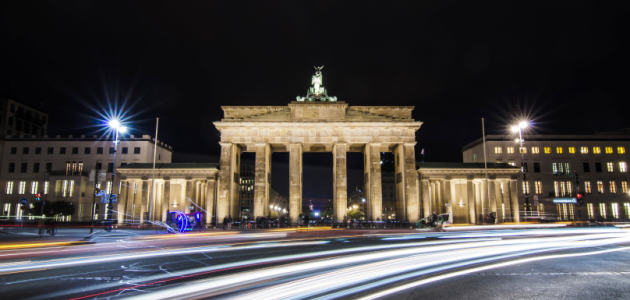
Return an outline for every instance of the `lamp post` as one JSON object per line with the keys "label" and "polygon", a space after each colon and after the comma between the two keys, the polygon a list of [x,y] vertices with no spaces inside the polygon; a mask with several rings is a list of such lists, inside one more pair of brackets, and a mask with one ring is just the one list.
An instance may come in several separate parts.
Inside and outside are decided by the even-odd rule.
{"label": "lamp post", "polygon": [[119,121],[115,119],[109,120],[109,127],[115,131],[114,136],[115,134],[114,147],[113,159],[112,178],[112,190],[110,196],[108,200],[108,211],[107,213],[108,225],[105,230],[109,232],[112,230],[112,216],[113,206],[112,199],[111,195],[114,194],[115,177],[116,167],[116,159],[117,147],[119,140],[118,134],[126,132],[127,128],[121,125]]}
{"label": "lamp post", "polygon": [[531,207],[528,198],[528,188],[529,186],[526,180],[526,174],[524,166],[525,162],[524,161],[524,151],[523,144],[524,146],[523,133],[522,135],[523,130],[529,126],[529,123],[526,121],[521,121],[516,125],[512,126],[512,131],[516,133],[517,131],[519,134],[519,138],[517,142],[521,142],[520,143],[519,151],[521,152],[521,170],[523,174],[523,187],[524,187],[523,191],[525,198],[525,216],[527,220],[528,215],[529,217],[528,212],[532,213],[531,212]]}
{"label": "lamp post", "polygon": [[362,203],[362,216],[363,216],[365,212],[364,210],[365,200],[366,202],[365,198],[362,198],[361,205]]}

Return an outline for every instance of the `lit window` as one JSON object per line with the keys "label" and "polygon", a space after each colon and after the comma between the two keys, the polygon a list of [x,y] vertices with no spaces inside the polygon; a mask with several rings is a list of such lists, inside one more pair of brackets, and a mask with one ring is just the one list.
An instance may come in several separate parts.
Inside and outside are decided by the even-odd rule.
{"label": "lit window", "polygon": [[611,147],[605,147],[605,153],[608,154],[612,154],[613,152],[613,148]]}
{"label": "lit window", "polygon": [[581,153],[583,154],[587,154],[589,153],[588,148],[589,147],[581,147]]}
{"label": "lit window", "polygon": [[624,202],[624,208],[626,217],[629,217],[630,215],[630,203],[626,202],[625,204]]}
{"label": "lit window", "polygon": [[45,182],[44,183],[44,194],[48,194],[49,190],[49,182],[47,181]]}
{"label": "lit window", "polygon": [[539,147],[532,147],[531,152],[533,154],[539,154]]}
{"label": "lit window", "polygon": [[625,181],[621,181],[622,194],[623,193],[628,193],[628,182],[624,180]]}
{"label": "lit window", "polygon": [[542,185],[541,181],[535,181],[535,190],[536,194],[542,194]]}
{"label": "lit window", "polygon": [[601,148],[599,147],[593,147],[593,153],[596,154],[600,154],[601,152]]}
{"label": "lit window", "polygon": [[617,150],[618,154],[625,154],[625,147],[617,147]]}
{"label": "lit window", "polygon": [[63,197],[67,197],[68,191],[68,180],[63,180],[62,185],[62,192],[61,196]]}
{"label": "lit window", "polygon": [[70,180],[69,183],[69,197],[72,197],[73,196],[74,184],[74,180]]}
{"label": "lit window", "polygon": [[567,188],[565,196],[571,196],[572,188],[571,182],[569,181],[567,181],[566,184]]}
{"label": "lit window", "polygon": [[606,207],[605,203],[600,203],[599,207],[600,209],[600,216],[604,217],[605,219],[606,215]]}
{"label": "lit window", "polygon": [[554,185],[555,197],[559,197],[561,195],[560,192],[560,183],[558,181],[554,181]]}
{"label": "lit window", "polygon": [[551,148],[549,147],[544,147],[544,153],[547,154],[551,154]]}
{"label": "lit window", "polygon": [[525,147],[520,147],[520,153],[522,153],[526,154],[527,152],[527,148]]}
{"label": "lit window", "polygon": [[570,168],[570,163],[564,163],[564,174],[569,174],[571,173]]}
{"label": "lit window", "polygon": [[585,184],[585,192],[588,194],[592,194],[591,183],[590,181],[587,181],[583,184]]}
{"label": "lit window", "polygon": [[38,187],[38,181],[32,181],[31,188],[31,194],[37,194],[38,192],[37,193]]}
{"label": "lit window", "polygon": [[509,154],[513,154],[514,152],[514,147],[507,147],[507,153]]}
{"label": "lit window", "polygon": [[570,154],[575,154],[575,147],[569,147],[568,149]]}
{"label": "lit window", "polygon": [[611,181],[609,182],[610,186],[610,191],[612,194],[616,194],[617,190],[616,183],[615,181]]}
{"label": "lit window", "polygon": [[588,215],[589,219],[594,219],[594,210],[593,203],[588,203],[587,205]]}
{"label": "lit window", "polygon": [[626,162],[619,162],[619,172],[627,172],[627,166]]}
{"label": "lit window", "polygon": [[562,154],[563,152],[563,148],[561,147],[556,147],[556,153],[558,154]]}
{"label": "lit window", "polygon": [[502,147],[495,147],[495,154],[502,154]]}
{"label": "lit window", "polygon": [[112,193],[112,183],[113,182],[109,181],[107,183],[107,192],[105,193],[110,194]]}
{"label": "lit window", "polygon": [[523,193],[525,194],[529,194],[529,182],[524,181],[523,184]]}
{"label": "lit window", "polygon": [[556,163],[552,163],[552,167],[553,173],[554,175],[558,175],[559,174],[558,169],[558,164]]}
{"label": "lit window", "polygon": [[13,181],[7,181],[6,192],[6,194],[12,194],[13,192],[13,183],[14,185]]}
{"label": "lit window", "polygon": [[516,166],[515,163],[516,162],[509,162],[508,164],[512,166]]}
{"label": "lit window", "polygon": [[25,194],[25,192],[26,182],[24,181],[20,181],[19,184],[18,194]]}
{"label": "lit window", "polygon": [[601,181],[597,181],[597,187],[598,193],[602,194],[604,193],[603,182]]}
{"label": "lit window", "polygon": [[618,203],[611,203],[612,213],[613,217],[617,219],[619,218]]}
{"label": "lit window", "polygon": [[608,172],[613,172],[614,170],[614,164],[612,162],[608,162],[607,164],[607,168]]}
{"label": "lit window", "polygon": [[560,196],[566,196],[567,194],[565,182],[560,182],[560,194],[561,192]]}

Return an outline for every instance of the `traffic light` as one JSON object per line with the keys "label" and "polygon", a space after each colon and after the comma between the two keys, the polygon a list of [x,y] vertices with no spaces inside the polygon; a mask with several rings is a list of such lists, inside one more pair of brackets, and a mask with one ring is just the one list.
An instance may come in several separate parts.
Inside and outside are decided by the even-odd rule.
{"label": "traffic light", "polygon": [[577,206],[584,204],[584,199],[583,201],[584,195],[584,193],[582,192],[578,192],[576,195],[577,201],[576,205],[579,205]]}
{"label": "traffic light", "polygon": [[41,193],[40,195],[39,193],[35,195],[35,199],[36,201],[40,201],[41,199]]}

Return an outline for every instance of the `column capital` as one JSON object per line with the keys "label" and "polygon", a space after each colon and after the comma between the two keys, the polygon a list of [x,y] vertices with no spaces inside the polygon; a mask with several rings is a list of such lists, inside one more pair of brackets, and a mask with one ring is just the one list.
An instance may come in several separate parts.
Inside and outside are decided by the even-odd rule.
{"label": "column capital", "polygon": [[406,142],[402,144],[405,146],[414,146],[418,143],[416,142]]}
{"label": "column capital", "polygon": [[383,144],[380,142],[372,142],[370,143],[366,143],[366,145],[373,146],[380,146]]}
{"label": "column capital", "polygon": [[333,146],[337,146],[337,145],[341,146],[345,146],[349,145],[345,142],[335,142],[334,141]]}
{"label": "column capital", "polygon": [[259,147],[263,147],[269,145],[269,143],[254,143],[254,146]]}
{"label": "column capital", "polygon": [[221,142],[218,143],[222,146],[229,146],[233,145],[233,143]]}

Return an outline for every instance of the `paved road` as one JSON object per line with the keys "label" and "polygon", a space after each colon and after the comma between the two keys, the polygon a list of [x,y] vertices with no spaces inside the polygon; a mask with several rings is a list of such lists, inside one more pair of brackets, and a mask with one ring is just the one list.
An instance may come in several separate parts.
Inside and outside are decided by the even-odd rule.
{"label": "paved road", "polygon": [[114,232],[66,245],[43,245],[26,248],[16,242],[8,243],[13,248],[0,248],[0,285],[5,299],[95,299],[125,297],[151,299],[194,298],[247,299],[342,299],[415,299],[441,297],[448,299],[521,299],[525,298],[626,299],[630,292],[630,231],[612,228],[585,229],[494,230],[490,231],[435,233],[404,231],[393,232],[375,231],[323,230],[304,233],[282,230],[239,233],[221,231],[190,235],[153,235],[134,232]]}

